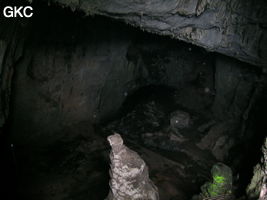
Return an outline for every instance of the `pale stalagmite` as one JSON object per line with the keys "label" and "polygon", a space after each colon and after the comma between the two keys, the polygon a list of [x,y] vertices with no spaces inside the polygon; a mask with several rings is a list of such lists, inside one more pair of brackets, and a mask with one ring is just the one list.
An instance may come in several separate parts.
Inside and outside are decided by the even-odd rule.
{"label": "pale stalagmite", "polygon": [[110,154],[111,164],[110,174],[111,178],[110,183],[110,191],[108,196],[105,200],[158,200],[159,198],[157,187],[153,183],[149,178],[148,169],[145,163],[138,154],[127,147],[123,144],[123,140],[119,134],[114,134],[107,138],[110,144],[112,149]]}

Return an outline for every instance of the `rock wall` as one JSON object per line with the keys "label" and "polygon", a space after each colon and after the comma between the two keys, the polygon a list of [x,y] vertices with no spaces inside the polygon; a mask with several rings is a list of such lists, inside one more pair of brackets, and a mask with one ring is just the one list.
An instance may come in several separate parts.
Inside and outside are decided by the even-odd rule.
{"label": "rock wall", "polygon": [[257,71],[253,71],[251,67],[231,58],[217,56],[215,63],[215,86],[216,94],[213,106],[213,112],[216,113],[217,117],[222,119],[237,118],[241,118],[245,111],[248,107],[252,96],[253,96],[253,92],[257,86],[259,78]]}
{"label": "rock wall", "polygon": [[[18,64],[17,71],[14,83],[14,107],[13,120],[15,125],[14,132],[19,128],[24,138],[29,138],[31,133],[36,132],[40,134],[46,132],[46,136],[64,126],[81,121],[96,121],[105,117],[118,109],[124,98],[129,85],[135,76],[133,65],[129,64],[126,58],[126,54],[129,41],[127,39],[119,38],[118,34],[112,35],[112,32],[107,32],[100,36],[102,30],[94,31],[81,30],[73,32],[64,25],[60,27],[61,31],[56,31],[58,24],[54,22],[50,27],[49,23],[44,22],[43,27],[35,26],[34,30],[31,35],[32,40],[28,44],[24,59]],[[78,35],[85,31],[86,37]],[[82,27],[74,25],[78,29]],[[58,21],[59,24],[65,21]],[[40,32],[44,32],[45,36]]]}
{"label": "rock wall", "polygon": [[[10,107],[11,89],[13,78],[14,71],[17,63],[23,56],[23,52],[24,44],[26,37],[26,31],[23,27],[23,23],[18,20],[11,21],[9,20],[1,20],[0,27],[1,25],[0,34],[0,128],[4,125],[9,116]],[[28,23],[25,19],[24,24]]]}
{"label": "rock wall", "polygon": [[[199,112],[208,112],[212,104],[215,117],[223,119],[231,117],[240,117],[249,104],[251,93],[255,86],[257,69],[231,58],[209,53],[200,48],[163,37],[141,32],[137,29],[113,21],[102,17],[84,18],[76,13],[56,7],[47,7],[40,9],[40,13],[26,23],[21,21],[20,25],[23,30],[14,29],[13,33],[7,30],[13,30],[10,24],[1,26],[1,30],[6,36],[2,41],[2,49],[13,37],[7,37],[15,34],[19,36],[17,40],[12,40],[14,46],[6,51],[4,55],[12,55],[11,66],[15,65],[15,73],[12,85],[9,73],[14,67],[5,67],[5,77],[9,78],[2,86],[8,89],[0,93],[5,99],[2,107],[8,112],[10,93],[12,88],[12,109],[11,128],[18,141],[23,141],[30,138],[39,140],[39,135],[43,138],[55,137],[54,133],[63,127],[83,121],[99,122],[112,116],[116,113],[128,95],[144,86],[153,85],[163,85],[175,88],[179,93],[177,101],[181,106]],[[10,61],[4,59],[5,63]]]}
{"label": "rock wall", "polygon": [[[45,138],[54,137],[54,132],[65,126],[82,121],[89,121],[98,122],[112,116],[120,107],[127,96],[142,86],[151,85],[165,85],[179,89],[185,89],[187,85],[199,78],[199,74],[205,74],[205,78],[201,78],[201,90],[195,94],[203,97],[205,87],[212,88],[213,84],[212,78],[213,60],[212,56],[196,47],[182,43],[174,43],[175,41],[139,32],[132,28],[103,18],[88,19],[72,16],[71,12],[66,12],[56,8],[48,20],[42,16],[33,20],[27,29],[31,27],[23,57],[17,64],[13,87],[14,91],[13,96],[12,129],[18,140],[22,141],[26,138],[41,136]],[[205,94],[212,98],[212,93]],[[187,98],[192,98],[188,93]]]}
{"label": "rock wall", "polygon": [[171,0],[167,1],[159,0],[142,0],[138,1],[124,0],[112,0],[108,1],[104,0],[97,1],[89,0],[53,0],[61,5],[70,7],[73,10],[81,10],[90,15],[98,14],[125,21],[127,23],[139,27],[144,30],[162,35],[166,35],[203,47],[208,50],[218,52],[238,59],[249,63],[262,66],[267,65],[267,56],[266,52],[267,32],[266,28],[267,22],[267,4],[265,0],[258,0],[254,1],[244,0],[191,0],[187,1],[183,0]]}

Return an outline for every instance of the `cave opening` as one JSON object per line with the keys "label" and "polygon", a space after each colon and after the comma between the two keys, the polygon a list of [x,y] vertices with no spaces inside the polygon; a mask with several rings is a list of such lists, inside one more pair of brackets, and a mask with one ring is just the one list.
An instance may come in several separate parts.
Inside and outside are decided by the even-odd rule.
{"label": "cave opening", "polygon": [[[82,13],[55,5],[49,6],[43,3],[34,3],[36,15],[33,19],[1,22],[1,39],[12,41],[6,51],[3,63],[8,66],[12,64],[12,70],[6,70],[4,80],[7,88],[2,98],[10,97],[7,120],[1,132],[6,133],[2,138],[4,172],[6,187],[10,197],[16,199],[64,200],[105,199],[109,191],[109,154],[110,148],[105,138],[115,132],[121,134],[126,145],[139,154],[148,166],[150,178],[158,188],[161,200],[182,200],[190,199],[201,192],[201,186],[211,178],[210,171],[214,164],[222,162],[231,167],[233,174],[234,193],[238,197],[244,196],[253,174],[253,167],[260,161],[262,141],[266,135],[266,74],[262,68],[217,53],[209,52],[200,47],[163,36],[155,35],[106,17],[96,16],[86,16]],[[15,38],[8,39],[13,33]]]}

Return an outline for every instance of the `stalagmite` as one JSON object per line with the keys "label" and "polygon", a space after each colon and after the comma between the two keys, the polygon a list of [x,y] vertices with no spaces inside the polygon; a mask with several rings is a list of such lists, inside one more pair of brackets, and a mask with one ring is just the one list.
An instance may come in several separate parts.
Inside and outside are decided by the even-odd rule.
{"label": "stalagmite", "polygon": [[119,134],[114,134],[107,138],[110,144],[112,149],[110,154],[111,164],[110,177],[111,175],[110,186],[110,191],[108,196],[105,200],[158,200],[159,198],[157,187],[153,183],[149,178],[148,169],[145,163],[137,153],[133,151],[128,148],[123,144],[123,140]]}

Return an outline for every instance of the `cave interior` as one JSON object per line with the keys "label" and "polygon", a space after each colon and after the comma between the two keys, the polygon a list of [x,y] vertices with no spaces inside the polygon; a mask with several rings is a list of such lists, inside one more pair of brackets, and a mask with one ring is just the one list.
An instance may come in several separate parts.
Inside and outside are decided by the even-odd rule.
{"label": "cave interior", "polygon": [[56,5],[40,3],[35,5],[35,16],[30,19],[3,19],[0,23],[1,71],[1,104],[5,104],[4,116],[8,116],[1,130],[1,172],[5,185],[3,189],[10,199],[41,200],[100,200],[107,196],[109,189],[109,147],[106,138],[115,132],[121,134],[127,146],[138,153],[148,165],[150,178],[158,188],[161,200],[187,200],[200,193],[201,186],[210,179],[210,169],[215,163],[222,162],[230,166],[233,172],[234,193],[237,198],[244,196],[246,188],[252,178],[254,165],[260,160],[262,142],[266,134],[267,111],[266,74],[264,67],[251,64],[224,54],[208,51],[204,48],[168,37],[147,32],[117,20],[102,16],[87,16],[82,12],[76,11]]}

